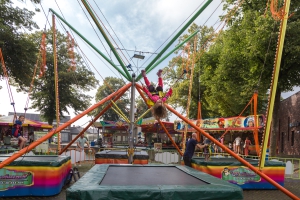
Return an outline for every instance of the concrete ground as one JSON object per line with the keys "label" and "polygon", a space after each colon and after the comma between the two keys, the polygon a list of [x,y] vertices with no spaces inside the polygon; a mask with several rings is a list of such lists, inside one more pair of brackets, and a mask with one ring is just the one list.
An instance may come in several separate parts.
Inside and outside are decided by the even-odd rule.
{"label": "concrete ground", "polygon": [[[244,196],[244,200],[280,200],[287,200],[291,199],[285,194],[279,190],[244,190],[243,194]],[[66,198],[66,189],[71,186],[74,182],[73,179],[70,185],[64,187],[60,194],[54,196],[48,197],[10,197],[4,198],[6,197],[0,197],[0,199],[8,200],[65,200]],[[299,186],[300,184],[300,180],[298,179],[286,179],[284,188],[285,188],[300,198],[300,190]],[[81,176],[83,176],[92,166],[92,164],[82,164],[82,166],[78,167]],[[1,196],[1,191],[0,194]]]}

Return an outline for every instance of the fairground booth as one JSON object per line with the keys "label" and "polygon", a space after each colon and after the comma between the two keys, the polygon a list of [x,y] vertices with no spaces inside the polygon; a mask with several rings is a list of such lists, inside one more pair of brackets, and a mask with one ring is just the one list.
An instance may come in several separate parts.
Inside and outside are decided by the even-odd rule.
{"label": "fairground booth", "polygon": [[[192,120],[194,124],[207,132],[216,139],[224,137],[223,144],[233,151],[234,151],[231,145],[238,136],[242,139],[241,145],[242,147],[247,136],[252,144],[250,147],[250,151],[253,155],[257,155],[256,148],[260,148],[260,143],[264,126],[265,117],[262,115],[258,115],[255,117],[252,115],[244,117],[243,116],[226,118],[214,118],[199,120]],[[220,152],[216,152],[212,149],[213,153],[207,162],[203,157],[194,157],[192,160],[192,167],[197,170],[201,171],[239,186],[244,189],[276,189],[273,185],[234,158],[230,157],[224,157]],[[263,169],[263,173],[267,175],[279,184],[283,186],[284,184],[285,163],[279,161],[265,160],[265,166]],[[176,130],[180,132],[184,132],[186,124],[181,121],[176,121],[174,124]],[[254,166],[258,166],[258,159],[244,158],[246,160]],[[188,125],[187,130],[189,131],[196,132],[195,129]],[[205,138],[200,136],[202,140]],[[239,153],[243,155],[243,151]]]}
{"label": "fairground booth", "polygon": [[[136,127],[136,131],[134,133],[134,143],[136,147],[145,147],[152,148],[154,145],[154,143],[162,143],[163,148],[176,148],[172,144],[165,131],[163,127],[152,117],[141,120],[140,124]],[[121,121],[113,122],[115,121],[101,121],[94,123],[95,127],[99,128],[102,133],[103,139],[103,145],[107,147],[122,147],[128,145],[128,130],[129,126],[127,122]],[[165,121],[162,122],[164,126],[171,135],[172,139],[178,144],[180,143],[181,133],[177,132],[174,128],[174,123]]]}
{"label": "fairground booth", "polygon": [[[25,118],[25,120],[22,126],[23,130],[23,136],[28,139],[30,134],[33,140],[34,140],[38,139],[40,134],[46,134],[51,128],[52,130],[52,126],[45,123]],[[1,140],[4,141],[7,132],[9,134],[13,126],[13,120],[14,116],[12,115],[8,115],[10,116],[4,116],[0,117]]]}
{"label": "fairground booth", "polygon": [[[224,137],[223,144],[233,150],[233,143],[236,138],[239,137],[242,139],[241,145],[242,147],[247,136],[251,142],[251,144],[249,147],[249,153],[256,156],[259,151],[259,146],[262,140],[262,134],[264,126],[265,116],[263,115],[257,115],[255,118],[253,114],[249,116],[245,116],[222,118],[212,118],[197,120],[189,120],[194,124],[207,132],[216,139],[218,140],[222,137]],[[198,132],[196,130],[182,121],[174,121],[174,129],[178,132],[184,133],[185,126],[188,126],[187,129],[188,132]],[[205,138],[200,134],[199,137],[201,142]]]}

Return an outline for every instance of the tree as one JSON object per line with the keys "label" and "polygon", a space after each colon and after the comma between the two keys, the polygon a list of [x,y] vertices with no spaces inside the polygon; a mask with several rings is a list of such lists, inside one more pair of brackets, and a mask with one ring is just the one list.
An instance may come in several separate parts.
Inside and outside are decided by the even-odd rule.
{"label": "tree", "polygon": [[[103,83],[98,89],[95,97],[96,101],[99,101],[124,86],[124,82],[122,79],[113,77],[106,77],[103,82]],[[128,119],[129,113],[129,108],[128,108],[130,101],[128,97],[127,99],[128,92],[126,92],[116,103],[116,104],[125,115]],[[117,121],[123,119],[123,118],[116,113],[113,109],[108,109],[102,117],[103,120]],[[96,111],[91,114],[95,115],[103,110],[106,105],[111,102],[107,102],[95,110]],[[115,108],[114,105],[113,108]]]}
{"label": "tree", "polygon": [[[197,34],[197,37],[192,38],[189,42],[190,48],[181,47],[181,51],[184,51],[185,56],[180,55],[172,59],[169,64],[164,70],[168,72],[166,75],[165,80],[170,83],[170,84],[173,89],[173,95],[168,101],[172,106],[176,108],[181,107],[185,112],[187,105],[188,94],[189,88],[189,79],[190,71],[187,71],[187,75],[183,75],[183,70],[188,67],[190,70],[191,66],[193,57],[194,49],[198,52],[196,52],[195,66],[192,89],[191,101],[189,118],[197,118],[197,106],[199,98],[199,86],[201,89],[200,94],[202,103],[207,105],[206,99],[203,95],[205,90],[205,86],[199,83],[199,73],[202,73],[202,63],[200,56],[206,48],[208,48],[211,42],[215,36],[213,29],[206,26],[200,26],[193,24],[188,30],[188,34],[184,35],[179,38],[179,43],[189,36],[190,34],[194,32],[198,29],[200,29],[199,34]],[[207,106],[203,106],[203,114],[208,117],[210,112]],[[194,46],[194,42],[197,38],[196,47]],[[188,52],[190,55],[188,62],[187,56]]]}
{"label": "tree", "polygon": [[[32,21],[32,17],[34,16],[34,12],[30,11],[25,8],[22,9],[17,7],[14,9],[12,1],[8,0],[1,0],[0,5],[0,48],[2,49],[3,55],[9,76],[21,89],[24,89],[24,86],[29,86],[33,72],[34,65],[37,59],[35,55],[39,46],[33,43],[29,38],[27,32],[31,31],[38,27],[36,23]],[[40,0],[31,0],[35,3],[40,3]],[[1,70],[1,75],[3,75],[3,71]]]}
{"label": "tree", "polygon": [[[90,104],[91,97],[86,93],[96,87],[97,81],[95,78],[93,73],[86,68],[81,58],[75,53],[76,65],[76,71],[67,72],[70,65],[67,49],[67,41],[66,36],[57,31],[57,51],[58,73],[59,112],[61,117],[64,116],[64,112],[69,114],[68,108],[73,108],[75,113],[87,109]],[[47,66],[48,68],[45,73],[44,77],[36,80],[31,98],[33,100],[31,108],[39,110],[42,114],[43,118],[47,120],[49,124],[52,124],[54,119],[56,119],[56,106],[55,91],[54,72],[52,40],[52,32],[47,30]],[[35,43],[39,43],[43,32],[37,32],[32,34],[30,39]]]}
{"label": "tree", "polygon": [[[300,81],[299,77],[300,71],[299,67],[300,60],[298,59],[300,43],[300,39],[297,34],[300,30],[300,1],[291,1],[290,12],[294,14],[288,19],[285,41],[282,56],[281,67],[279,75],[278,84],[273,112],[272,121],[272,125],[270,139],[270,155],[273,156],[276,154],[276,148],[279,131],[278,129],[280,100],[281,92],[291,91],[294,86],[300,86]],[[268,11],[266,19],[262,16],[265,10],[261,8],[265,8],[264,2],[257,0],[249,2],[245,2],[237,15],[240,17],[235,18],[232,26],[243,28],[239,25],[249,23],[255,26],[251,27],[248,27],[247,31],[260,30],[254,37],[251,36],[253,43],[249,43],[247,47],[251,50],[258,50],[259,41],[264,43],[267,38],[265,37],[266,33],[271,32],[274,22],[274,21],[269,19],[271,15]],[[262,78],[263,85],[268,85],[272,75],[273,63],[277,41],[274,41],[271,45],[271,49],[273,50],[269,59],[266,63],[267,68],[264,72],[266,79]],[[260,66],[263,61],[264,55],[269,52],[266,51],[267,44],[265,44],[265,50],[252,52],[254,56],[252,58],[256,58],[253,63]],[[265,27],[260,28],[259,25],[269,22],[269,28]],[[231,6],[234,1],[232,0],[227,0],[227,7]],[[274,31],[278,31],[279,24],[278,23]],[[248,19],[251,15],[256,17]],[[255,39],[260,39],[256,41]]]}
{"label": "tree", "polygon": [[[244,14],[245,20],[233,25],[227,30],[222,33],[215,43],[204,56],[204,71],[202,79],[205,83],[207,89],[206,93],[209,99],[210,107],[221,114],[221,116],[231,116],[238,115],[248,103],[255,90],[259,90],[259,103],[258,112],[262,112],[265,108],[265,95],[269,85],[270,75],[269,71],[272,71],[272,61],[275,49],[274,45],[268,47],[270,35],[272,34],[273,42],[276,38],[276,33],[272,33],[272,20],[269,18],[261,18],[254,12]],[[251,114],[250,108],[243,114]],[[268,53],[267,57],[264,56]]]}

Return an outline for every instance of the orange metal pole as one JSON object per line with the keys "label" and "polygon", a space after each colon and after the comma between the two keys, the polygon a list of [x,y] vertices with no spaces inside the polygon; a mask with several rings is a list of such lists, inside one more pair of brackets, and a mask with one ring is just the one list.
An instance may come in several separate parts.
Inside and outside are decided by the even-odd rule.
{"label": "orange metal pole", "polygon": [[[60,110],[59,103],[59,89],[58,72],[58,62],[57,58],[56,33],[55,17],[54,13],[52,16],[52,20],[53,26],[52,24],[53,42],[53,59],[54,75],[55,93],[56,114],[56,127],[59,127],[60,123],[60,115],[59,108]],[[59,152],[61,149],[60,143],[61,141],[61,136],[60,132],[58,132],[57,137],[57,138],[58,143],[57,148]]]}
{"label": "orange metal pole", "polygon": [[183,153],[176,144],[168,131],[163,123],[159,120],[158,121],[168,136],[172,143],[180,154],[182,157],[183,155]]}
{"label": "orange metal pole", "polygon": [[[79,134],[65,147],[59,152],[59,156],[60,155],[65,151],[80,137],[92,124],[108,110],[108,109],[114,104],[110,103],[96,116],[95,117]],[[121,92],[115,97],[116,98],[112,101],[117,101],[127,90],[125,90]]]}
{"label": "orange metal pole", "polygon": [[40,144],[51,137],[56,133],[62,130],[73,123],[74,122],[81,118],[107,101],[110,100],[116,95],[124,91],[124,90],[128,90],[129,87],[131,87],[131,83],[128,83],[128,84],[124,86],[117,91],[111,94],[105,98],[100,101],[81,113],[62,125],[56,128],[56,129],[49,132],[46,135],[30,144],[28,147],[22,149],[5,160],[0,163],[0,169],[9,164],[15,160],[20,157],[24,154],[28,152]]}
{"label": "orange metal pole", "polygon": [[283,187],[276,182],[272,179],[263,173],[258,169],[253,166],[242,158],[236,154],[224,145],[222,144],[217,140],[211,136],[203,130],[198,127],[194,124],[189,121],[188,119],[183,116],[170,106],[166,104],[165,105],[169,111],[173,112],[176,115],[195,129],[200,132],[206,137],[224,150],[239,161],[240,162],[249,168],[254,172],[261,176],[263,178],[276,187],[291,198],[294,199],[299,199],[299,198]]}
{"label": "orange metal pole", "polygon": [[202,118],[201,113],[201,103],[202,102],[198,101],[198,108],[197,119],[201,119]]}
{"label": "orange metal pole", "polygon": [[258,95],[257,91],[255,91],[253,96],[254,108],[254,134],[255,146],[257,155],[260,156],[259,154],[260,150],[259,144],[258,133],[258,124],[257,109],[257,101]]}
{"label": "orange metal pole", "polygon": [[[254,100],[254,95],[253,95],[248,103],[239,115],[238,117],[240,117],[249,105],[251,104],[252,100]],[[224,137],[227,133],[229,130],[228,128],[223,134],[221,137]],[[255,143],[257,144],[256,141]]]}
{"label": "orange metal pole", "polygon": [[[198,101],[198,108],[197,119],[199,123],[196,124],[200,124],[200,120],[202,119],[201,110],[201,103],[202,102]],[[197,136],[197,141],[200,142],[201,141],[201,137],[199,136],[201,136],[200,132],[197,132],[198,138]]]}
{"label": "orange metal pole", "polygon": [[[180,155],[182,156],[183,154],[182,152],[177,145],[171,136],[168,131],[160,120],[159,121],[160,125],[162,126],[169,138],[172,143],[177,150]],[[142,85],[141,87],[140,85],[136,83],[137,84],[135,84],[138,91],[141,96],[147,105],[146,101],[147,103],[147,100],[141,89],[142,89]],[[147,104],[148,108],[150,108],[149,104],[148,106]]]}
{"label": "orange metal pole", "polygon": [[224,137],[227,133],[229,130],[227,129],[222,135],[221,137]]}

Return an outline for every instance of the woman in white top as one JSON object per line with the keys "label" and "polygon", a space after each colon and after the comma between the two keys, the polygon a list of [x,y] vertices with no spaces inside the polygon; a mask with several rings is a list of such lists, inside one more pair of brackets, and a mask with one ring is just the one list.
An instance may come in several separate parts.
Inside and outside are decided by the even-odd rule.
{"label": "woman in white top", "polygon": [[234,142],[236,147],[236,153],[239,154],[240,154],[240,150],[241,138],[238,136],[235,140]]}

